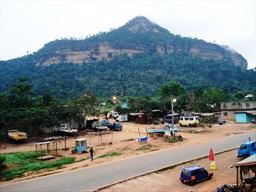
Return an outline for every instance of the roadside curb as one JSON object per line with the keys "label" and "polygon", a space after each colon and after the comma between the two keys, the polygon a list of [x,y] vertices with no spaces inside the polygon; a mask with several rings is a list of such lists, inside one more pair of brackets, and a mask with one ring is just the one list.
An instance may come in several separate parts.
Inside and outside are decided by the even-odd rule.
{"label": "roadside curb", "polygon": [[[99,191],[115,185],[118,184],[134,179],[144,176],[149,174],[166,170],[171,169],[177,166],[187,163],[197,160],[200,160],[205,158],[208,157],[208,154],[207,154],[197,157],[197,158],[184,161],[179,162],[177,163],[162,167],[163,168],[154,169],[140,174],[126,178],[127,179],[117,181],[110,184],[105,185],[95,190],[92,191],[97,192]],[[215,155],[218,155],[227,152],[237,149],[237,147],[233,147],[222,151],[216,152],[215,151]]]}

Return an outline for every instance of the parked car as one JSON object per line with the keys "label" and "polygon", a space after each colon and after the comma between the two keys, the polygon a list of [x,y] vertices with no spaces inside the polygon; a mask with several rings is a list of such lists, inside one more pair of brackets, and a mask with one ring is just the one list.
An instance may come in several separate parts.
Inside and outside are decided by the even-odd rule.
{"label": "parked car", "polygon": [[191,126],[196,127],[199,123],[199,117],[197,116],[181,116],[179,122],[180,126]]}
{"label": "parked car", "polygon": [[251,156],[251,155],[256,154],[256,141],[249,141],[242,143],[238,149],[238,155],[236,155],[240,158]]}
{"label": "parked car", "polygon": [[109,126],[111,124],[108,119],[104,119],[100,122],[102,126]]}
{"label": "parked car", "polygon": [[19,142],[23,142],[27,141],[28,137],[27,138],[27,133],[19,131],[20,130],[8,130],[8,139],[12,141]]}
{"label": "parked car", "polygon": [[210,179],[213,175],[213,173],[210,173],[203,167],[195,165],[196,166],[191,166],[183,168],[181,172],[180,177],[181,182],[187,184],[191,185],[195,185],[197,183]]}
{"label": "parked car", "polygon": [[256,123],[256,118],[254,118],[250,121],[253,123]]}
{"label": "parked car", "polygon": [[110,130],[115,131],[121,131],[122,130],[122,126],[121,123],[117,122],[112,123],[114,124],[110,124],[107,126]]}
{"label": "parked car", "polygon": [[128,115],[126,114],[119,114],[116,119],[116,121],[123,122],[127,122],[128,120]]}

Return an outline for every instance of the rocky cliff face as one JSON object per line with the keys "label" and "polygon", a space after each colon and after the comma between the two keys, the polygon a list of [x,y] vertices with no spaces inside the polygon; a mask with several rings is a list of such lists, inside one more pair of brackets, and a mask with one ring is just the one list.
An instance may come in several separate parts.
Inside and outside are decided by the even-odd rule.
{"label": "rocky cliff face", "polygon": [[40,65],[47,66],[52,64],[65,63],[84,64],[96,61],[105,60],[109,60],[114,57],[118,56],[122,54],[125,54],[131,57],[139,53],[143,53],[143,50],[127,49],[118,49],[112,48],[107,42],[105,43],[99,44],[96,50],[95,49],[91,49],[78,51],[74,51],[70,49],[59,50],[55,51],[53,56],[51,56],[42,62],[38,62],[37,65]]}
{"label": "rocky cliff face", "polygon": [[[139,54],[157,54],[160,56],[164,56],[174,54],[185,54],[194,58],[199,58],[205,60],[229,61],[235,65],[245,69],[247,68],[247,60],[235,51],[228,48],[220,46],[216,44],[208,43],[202,40],[181,37],[173,34],[167,30],[143,17],[136,17],[123,26],[108,33],[102,33],[86,39],[84,40],[56,40],[59,42],[51,42],[49,43],[37,53],[40,59],[37,60],[37,66],[41,65],[46,66],[54,64],[63,63],[83,64],[90,63],[95,61],[108,60],[123,54],[133,57]],[[41,52],[46,52],[49,54],[41,54]]]}

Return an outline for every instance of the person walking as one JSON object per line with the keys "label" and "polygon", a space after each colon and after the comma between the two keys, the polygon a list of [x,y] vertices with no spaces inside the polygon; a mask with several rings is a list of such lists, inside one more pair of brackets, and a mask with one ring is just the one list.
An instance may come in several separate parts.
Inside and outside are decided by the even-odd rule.
{"label": "person walking", "polygon": [[92,162],[94,157],[95,151],[93,149],[93,147],[91,147],[89,151],[90,155],[90,159]]}

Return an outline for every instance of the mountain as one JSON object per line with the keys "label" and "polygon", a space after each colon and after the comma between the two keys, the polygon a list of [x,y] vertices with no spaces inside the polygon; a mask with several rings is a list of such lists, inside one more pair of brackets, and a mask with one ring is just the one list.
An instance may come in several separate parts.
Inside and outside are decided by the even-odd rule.
{"label": "mountain", "polygon": [[187,38],[183,38],[172,34],[167,30],[153,23],[144,17],[136,17],[123,26],[108,33],[102,33],[84,40],[59,40],[48,43],[38,52],[39,61],[37,57],[37,65],[48,65],[62,63],[73,63],[80,64],[103,60],[109,60],[114,57],[118,56],[122,54],[126,54],[130,57],[140,54],[146,54],[157,53],[161,56],[165,55],[182,53],[194,57],[198,57],[202,59],[225,60],[232,62],[235,65],[245,69],[247,68],[247,61],[238,53],[230,49],[214,44],[207,43],[203,41]]}
{"label": "mountain", "polygon": [[5,92],[16,79],[21,76],[29,76],[37,94],[45,91],[49,91],[61,97],[70,97],[78,95],[88,91],[92,92],[100,96],[109,96],[114,94],[121,95],[152,95],[162,83],[172,80],[178,81],[189,89],[202,86],[215,86],[231,90],[252,89],[256,82],[256,73],[252,70],[247,70],[247,62],[245,58],[235,51],[228,47],[206,42],[202,40],[183,37],[170,33],[169,31],[141,16],[131,20],[123,26],[109,32],[105,32],[94,35],[82,40],[76,39],[62,39],[53,41],[45,44],[43,48],[32,54],[23,57],[5,61],[0,61],[0,90]]}

